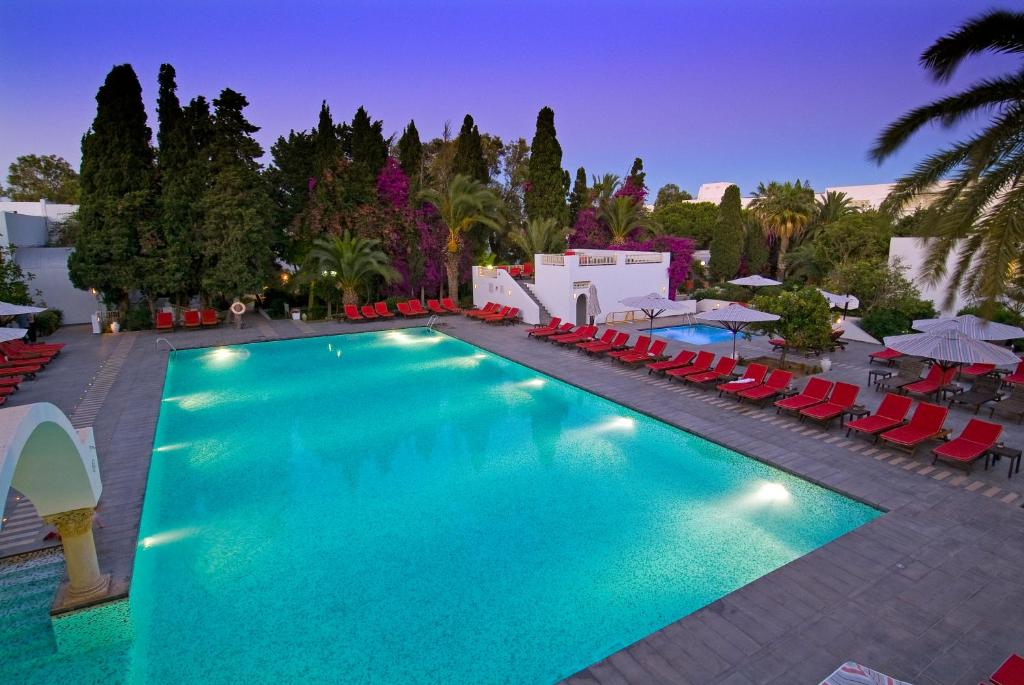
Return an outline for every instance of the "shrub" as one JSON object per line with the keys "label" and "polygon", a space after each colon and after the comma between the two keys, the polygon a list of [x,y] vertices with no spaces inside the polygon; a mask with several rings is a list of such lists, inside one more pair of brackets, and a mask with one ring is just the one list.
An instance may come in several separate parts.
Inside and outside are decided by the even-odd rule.
{"label": "shrub", "polygon": [[727,283],[719,285],[697,290],[692,295],[693,299],[716,299],[739,302],[747,302],[751,300],[753,296],[750,288]]}
{"label": "shrub", "polygon": [[148,307],[144,306],[136,306],[128,309],[124,321],[123,329],[129,331],[144,330],[151,329],[153,325],[152,315]]}
{"label": "shrub", "polygon": [[889,308],[876,308],[866,313],[860,321],[860,326],[865,332],[879,340],[888,336],[912,333],[911,327],[913,319],[897,309]]}
{"label": "shrub", "polygon": [[[781,317],[778,321],[770,322],[763,325],[764,330],[770,333],[777,334],[786,340],[789,346],[797,349],[814,350],[824,349],[829,343],[832,326],[831,312],[828,304],[823,295],[815,288],[805,288],[797,290],[780,292],[776,295],[758,295],[753,301],[753,305],[760,311],[776,314]],[[780,359],[780,366],[785,369],[785,358],[787,350],[784,346]]]}
{"label": "shrub", "polygon": [[61,310],[57,309],[48,309],[34,317],[37,333],[42,336],[48,336],[54,333],[59,327],[62,322],[63,314]]}

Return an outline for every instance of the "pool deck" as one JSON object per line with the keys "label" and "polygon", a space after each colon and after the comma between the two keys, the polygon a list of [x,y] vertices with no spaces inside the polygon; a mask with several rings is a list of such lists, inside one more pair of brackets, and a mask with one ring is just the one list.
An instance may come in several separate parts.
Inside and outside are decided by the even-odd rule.
{"label": "pool deck", "polygon": [[[986,472],[978,466],[970,476],[931,462],[923,448],[913,458],[850,439],[835,426],[825,431],[767,410],[718,399],[713,391],[703,392],[527,338],[524,327],[493,327],[459,317],[447,317],[439,330],[888,511],[885,515],[648,636],[568,678],[572,684],[674,683],[747,685],[753,683],[817,683],[845,660],[855,660],[917,685],[978,683],[1024,640],[1024,473],[1007,480],[1005,460]],[[81,328],[65,328],[53,338],[69,344],[60,360],[11,398],[10,405],[49,400],[95,431],[104,487],[95,534],[102,567],[115,577],[111,597],[127,593],[168,353],[159,336],[182,348],[334,334],[417,325],[423,320],[362,325],[273,321],[251,315],[246,328],[182,331],[160,336],[150,332],[94,337]],[[846,352],[835,352],[829,378],[858,383],[863,403],[874,408],[882,396],[866,388],[867,352],[878,348],[852,342]],[[41,521],[36,536],[7,550],[24,551],[54,544],[43,540]],[[1004,422],[1008,444],[1024,446],[1024,428]],[[757,339],[739,344],[747,356],[768,352],[767,343]],[[955,408],[947,424],[957,432],[971,415]],[[705,346],[708,350],[728,353],[730,343]],[[4,552],[6,528],[0,536],[0,557]]]}

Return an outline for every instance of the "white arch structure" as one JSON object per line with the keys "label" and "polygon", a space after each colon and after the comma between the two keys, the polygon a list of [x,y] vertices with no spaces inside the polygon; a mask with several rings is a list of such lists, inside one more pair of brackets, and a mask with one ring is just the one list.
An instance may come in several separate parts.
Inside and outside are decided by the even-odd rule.
{"label": "white arch structure", "polygon": [[62,540],[69,579],[66,587],[62,587],[63,603],[81,603],[103,595],[109,586],[110,576],[100,573],[92,530],[93,514],[102,490],[94,438],[91,428],[76,430],[62,411],[51,403],[41,402],[0,410],[0,496],[4,496],[12,486],[29,498],[43,520],[57,528]]}

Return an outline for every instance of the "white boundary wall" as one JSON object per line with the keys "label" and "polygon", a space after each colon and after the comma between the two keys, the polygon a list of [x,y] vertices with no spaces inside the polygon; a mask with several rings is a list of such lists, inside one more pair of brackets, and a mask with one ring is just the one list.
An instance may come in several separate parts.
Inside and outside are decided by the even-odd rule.
{"label": "white boundary wall", "polygon": [[[961,293],[957,294],[952,308],[942,308],[949,281],[946,277],[936,284],[930,286],[922,275],[922,271],[927,255],[928,241],[914,237],[895,237],[890,239],[889,258],[890,265],[894,264],[897,259],[905,270],[903,274],[919,288],[923,300],[931,301],[941,316],[953,316],[962,308],[969,305],[968,299]],[[947,272],[952,271],[960,249],[952,251],[946,262]]]}
{"label": "white boundary wall", "polygon": [[474,306],[478,308],[482,307],[489,302],[496,302],[504,306],[519,307],[521,320],[529,324],[540,324],[540,311],[538,305],[524,290],[523,286],[514,279],[504,270],[491,267],[473,266],[473,298]]}

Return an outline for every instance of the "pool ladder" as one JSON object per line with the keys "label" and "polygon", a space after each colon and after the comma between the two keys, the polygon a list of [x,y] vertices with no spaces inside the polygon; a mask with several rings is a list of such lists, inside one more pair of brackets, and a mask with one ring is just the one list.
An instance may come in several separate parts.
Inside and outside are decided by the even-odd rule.
{"label": "pool ladder", "polygon": [[439,319],[438,315],[435,314],[430,316],[427,322],[427,329],[433,331],[435,326]]}
{"label": "pool ladder", "polygon": [[155,342],[155,347],[159,349],[160,342],[164,342],[170,349],[175,352],[177,351],[176,347],[167,339],[163,337],[159,337]]}

